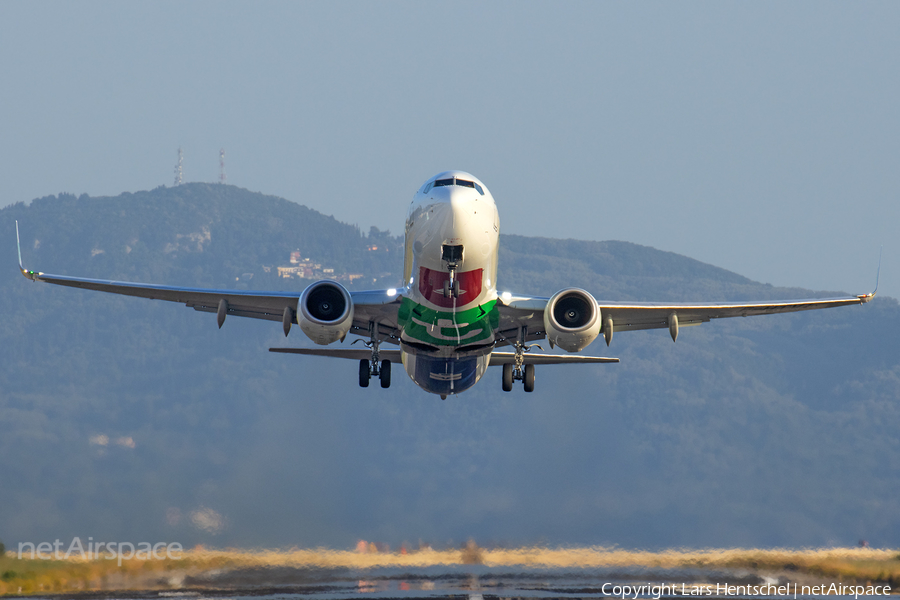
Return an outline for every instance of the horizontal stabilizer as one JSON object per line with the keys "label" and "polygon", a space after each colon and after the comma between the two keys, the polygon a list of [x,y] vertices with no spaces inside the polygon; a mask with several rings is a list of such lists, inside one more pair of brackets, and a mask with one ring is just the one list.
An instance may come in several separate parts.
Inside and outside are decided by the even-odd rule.
{"label": "horizontal stabilizer", "polygon": [[[328,348],[269,348],[270,352],[318,356],[349,359],[353,360],[370,359],[372,354],[370,349]],[[572,355],[524,354],[524,364],[570,364],[593,363],[619,363],[619,358]],[[515,353],[507,352],[492,352],[490,365],[515,364]],[[381,350],[379,354],[380,359],[399,363],[401,359],[401,350]]]}
{"label": "horizontal stabilizer", "polygon": [[[618,363],[620,358],[573,355],[533,354],[527,353],[524,356],[524,364],[532,364],[536,365],[551,364],[573,364],[596,363]],[[492,352],[490,365],[515,364],[515,353],[509,352]]]}
{"label": "horizontal stabilizer", "polygon": [[[354,360],[371,359],[372,355],[372,351],[368,349],[328,348],[269,348],[270,352],[296,354],[350,359]],[[380,350],[379,354],[380,360],[388,360],[399,363],[401,359],[399,350]]]}

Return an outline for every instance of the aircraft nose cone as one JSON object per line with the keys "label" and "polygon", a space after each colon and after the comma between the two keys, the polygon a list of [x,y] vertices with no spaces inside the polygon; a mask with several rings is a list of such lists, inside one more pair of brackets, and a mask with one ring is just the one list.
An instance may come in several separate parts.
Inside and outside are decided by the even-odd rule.
{"label": "aircraft nose cone", "polygon": [[455,216],[471,215],[473,211],[473,207],[475,200],[470,192],[464,188],[455,188],[450,191],[448,198]]}
{"label": "aircraft nose cone", "polygon": [[486,206],[484,211],[479,211],[479,198],[474,189],[460,186],[441,186],[432,191],[431,200],[441,207],[433,209],[442,213],[444,217],[439,219],[441,231],[440,236],[445,243],[449,243],[454,240],[459,240],[468,235],[472,235],[476,228],[480,231],[480,227],[473,228],[473,223],[484,214],[488,214]]}

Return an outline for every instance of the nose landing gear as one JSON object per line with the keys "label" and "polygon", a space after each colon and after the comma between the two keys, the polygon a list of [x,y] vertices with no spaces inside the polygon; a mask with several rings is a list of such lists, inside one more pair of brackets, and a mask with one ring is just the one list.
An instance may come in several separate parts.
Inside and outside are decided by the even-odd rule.
{"label": "nose landing gear", "polygon": [[442,260],[446,262],[449,274],[449,280],[445,280],[443,286],[443,295],[446,299],[450,297],[459,298],[459,282],[456,278],[456,272],[463,259],[463,255],[464,249],[462,245],[445,245],[442,245]]}
{"label": "nose landing gear", "polygon": [[458,299],[459,295],[459,281],[455,277],[455,270],[450,270],[450,279],[444,281],[443,288],[443,294],[445,298],[453,297]]}

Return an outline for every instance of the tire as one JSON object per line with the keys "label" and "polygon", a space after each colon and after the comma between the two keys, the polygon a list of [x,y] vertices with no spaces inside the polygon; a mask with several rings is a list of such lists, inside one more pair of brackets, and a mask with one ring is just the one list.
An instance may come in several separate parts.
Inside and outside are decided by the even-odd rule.
{"label": "tire", "polygon": [[502,367],[502,387],[503,391],[508,392],[512,391],[513,381],[513,365],[509,364],[504,364]]}
{"label": "tire", "polygon": [[452,295],[455,299],[459,297],[459,280],[454,280],[452,290]]}
{"label": "tire", "polygon": [[391,360],[383,360],[381,363],[380,375],[379,375],[381,387],[386,389],[390,387],[391,381]]}
{"label": "tire", "polygon": [[364,388],[369,386],[370,374],[370,370],[369,361],[365,359],[361,359],[359,365],[359,385]]}
{"label": "tire", "polygon": [[445,280],[443,286],[443,296],[448,299],[451,295],[451,291],[450,284],[449,280]]}
{"label": "tire", "polygon": [[533,392],[535,383],[535,366],[532,364],[525,364],[524,367],[524,392]]}

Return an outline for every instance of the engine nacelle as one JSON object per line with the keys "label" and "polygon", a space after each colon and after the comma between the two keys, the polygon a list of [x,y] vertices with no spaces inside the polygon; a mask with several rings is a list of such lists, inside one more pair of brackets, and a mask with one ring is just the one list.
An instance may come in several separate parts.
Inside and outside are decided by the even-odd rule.
{"label": "engine nacelle", "polygon": [[600,311],[594,298],[586,291],[576,288],[570,288],[559,291],[550,298],[544,311],[544,327],[550,344],[559,346],[568,352],[577,352],[589,345],[599,335],[602,321]]}
{"label": "engine nacelle", "polygon": [[317,282],[306,288],[299,300],[297,319],[302,331],[316,344],[325,345],[344,338],[352,325],[354,308],[349,292],[337,282],[325,280]]}

